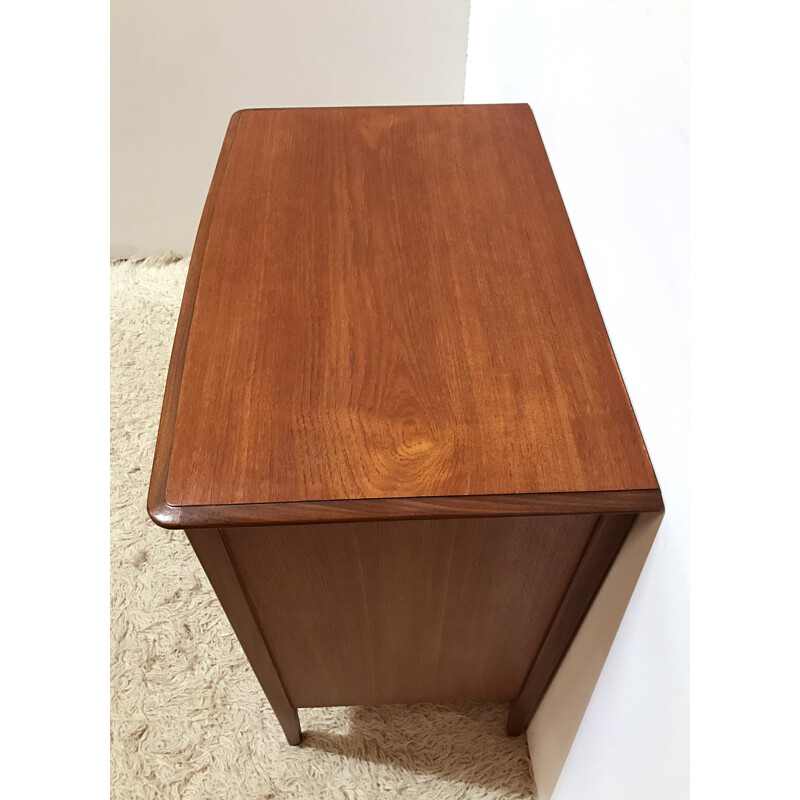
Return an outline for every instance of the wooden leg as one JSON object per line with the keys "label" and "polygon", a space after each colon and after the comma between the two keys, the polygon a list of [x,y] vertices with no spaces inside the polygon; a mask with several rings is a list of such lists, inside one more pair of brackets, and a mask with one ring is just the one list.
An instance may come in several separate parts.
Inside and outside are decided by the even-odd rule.
{"label": "wooden leg", "polygon": [[607,514],[600,517],[584,554],[518,696],[511,704],[507,724],[507,731],[510,736],[520,735],[525,731],[535,712],[556,669],[602,581],[635,519],[636,514]]}
{"label": "wooden leg", "polygon": [[251,608],[250,603],[231,557],[222,531],[215,529],[195,529],[186,531],[189,540],[209,579],[278,720],[290,745],[299,745],[302,737],[297,709],[290,702]]}

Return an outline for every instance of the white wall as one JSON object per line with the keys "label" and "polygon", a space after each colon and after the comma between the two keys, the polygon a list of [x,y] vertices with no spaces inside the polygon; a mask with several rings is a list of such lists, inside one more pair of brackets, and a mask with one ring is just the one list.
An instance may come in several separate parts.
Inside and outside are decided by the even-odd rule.
{"label": "white wall", "polygon": [[232,112],[243,107],[461,103],[463,99],[469,0],[336,0],[170,0],[113,0],[111,7],[111,258],[161,253],[171,249],[189,254],[227,123]]}
{"label": "white wall", "polygon": [[[593,657],[568,656],[527,733],[541,800],[610,800],[683,798],[688,796],[688,74],[688,0],[576,0],[517,2],[510,0],[472,0],[465,102],[528,102],[534,111],[663,491],[667,511],[590,700],[583,678],[599,671],[608,647],[586,645],[602,631],[582,631],[574,646]],[[615,590],[620,614],[655,530],[651,521],[626,555],[628,571]],[[570,690],[584,701],[578,708],[566,708]],[[600,601],[614,608],[611,591]],[[604,614],[606,629],[614,615]]]}
{"label": "white wall", "polygon": [[[177,1],[115,0],[112,6],[111,224],[112,257],[190,250],[229,114],[241,107],[482,102],[529,102],[533,108],[663,490],[667,511],[612,647],[609,643],[655,531],[650,521],[632,541],[614,585],[606,584],[594,610],[595,627],[585,625],[528,731],[541,800],[680,798],[688,796],[688,351],[687,330],[688,148],[688,0],[530,0],[472,0],[420,0],[361,0]],[[468,56],[464,89],[467,25],[470,14]]]}

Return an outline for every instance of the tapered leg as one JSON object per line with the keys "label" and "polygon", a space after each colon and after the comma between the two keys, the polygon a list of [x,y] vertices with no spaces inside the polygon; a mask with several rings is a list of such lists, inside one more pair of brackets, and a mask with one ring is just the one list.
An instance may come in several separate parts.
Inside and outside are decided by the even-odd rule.
{"label": "tapered leg", "polygon": [[290,745],[299,745],[302,737],[297,709],[290,702],[258,625],[255,619],[245,590],[242,585],[226,544],[224,533],[216,529],[196,529],[185,531],[209,579],[278,720]]}

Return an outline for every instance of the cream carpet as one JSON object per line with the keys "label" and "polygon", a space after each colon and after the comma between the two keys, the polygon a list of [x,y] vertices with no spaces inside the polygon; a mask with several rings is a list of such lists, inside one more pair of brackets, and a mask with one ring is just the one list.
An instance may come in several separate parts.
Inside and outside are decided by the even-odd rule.
{"label": "cream carpet", "polygon": [[167,532],[148,521],[145,503],[164,383],[188,262],[170,257],[118,262],[111,265],[111,484],[111,798],[194,798],[201,800],[248,798],[334,798],[338,800],[392,796],[407,798],[536,798],[525,737],[508,738],[504,732],[507,707],[491,704],[391,706],[299,710],[304,739],[302,746],[290,748],[182,531]]}

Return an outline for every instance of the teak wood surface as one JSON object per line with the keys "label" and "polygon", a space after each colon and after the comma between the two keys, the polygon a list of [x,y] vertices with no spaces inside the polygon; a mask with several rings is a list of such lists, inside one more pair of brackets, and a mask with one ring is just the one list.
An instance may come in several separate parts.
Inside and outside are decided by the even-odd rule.
{"label": "teak wood surface", "polygon": [[533,116],[527,105],[245,110],[232,117],[198,230],[170,362],[148,501],[149,515],[162,527],[184,528],[291,743],[300,742],[298,706],[470,699],[510,700],[509,733],[522,732],[637,513],[663,509],[660,491]]}
{"label": "teak wood surface", "polygon": [[197,242],[186,292],[192,294],[186,339],[180,343],[181,373],[175,412],[168,432],[170,452],[158,505],[184,507],[387,499],[552,494],[657,489],[657,484],[550,166],[529,107],[513,106],[251,110],[234,118]]}
{"label": "teak wood surface", "polygon": [[230,555],[244,586],[259,586],[251,606],[277,665],[281,666],[284,688],[293,705],[300,707],[397,703],[513,700],[519,693],[531,665],[532,655],[540,649],[555,611],[566,591],[598,521],[596,515],[344,523],[264,528],[239,528],[223,531]]}

